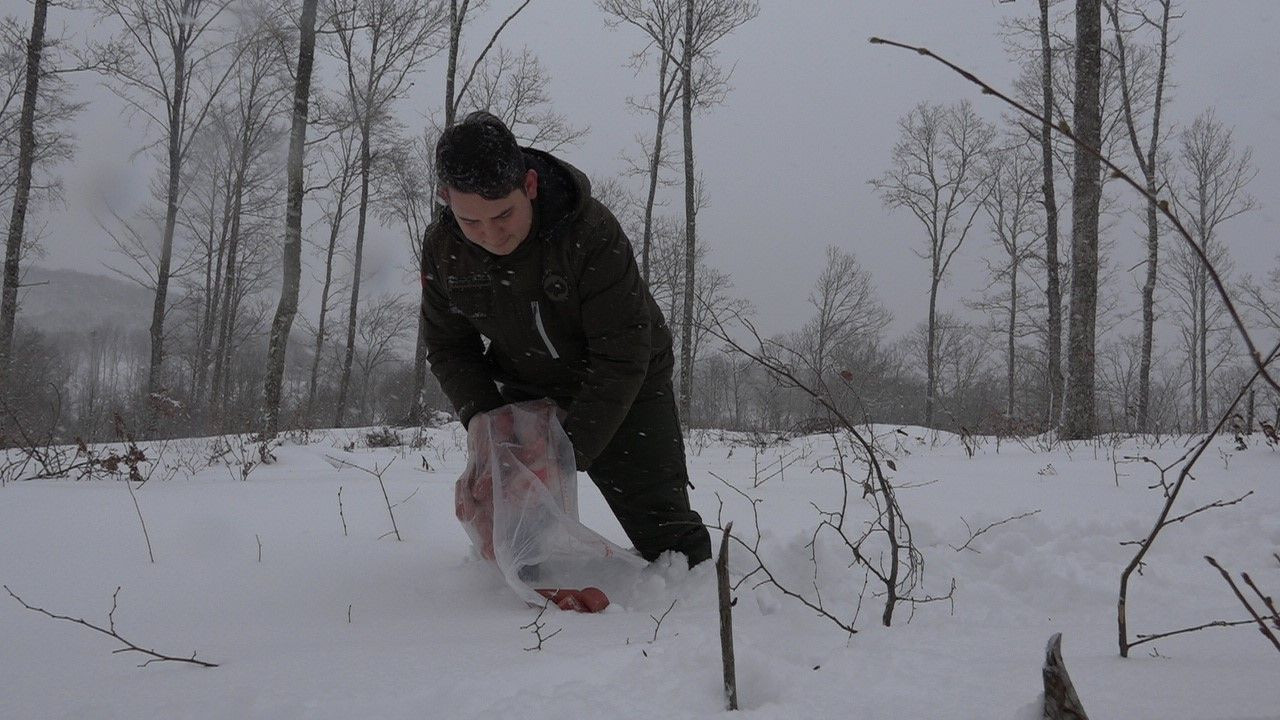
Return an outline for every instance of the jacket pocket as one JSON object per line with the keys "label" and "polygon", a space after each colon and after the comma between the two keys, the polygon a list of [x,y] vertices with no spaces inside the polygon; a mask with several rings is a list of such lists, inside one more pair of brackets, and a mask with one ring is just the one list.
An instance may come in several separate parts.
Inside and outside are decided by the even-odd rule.
{"label": "jacket pocket", "polygon": [[560,359],[560,355],[551,341],[546,331],[543,321],[539,301],[533,300],[531,304],[534,325],[546,348],[551,357],[556,360]]}

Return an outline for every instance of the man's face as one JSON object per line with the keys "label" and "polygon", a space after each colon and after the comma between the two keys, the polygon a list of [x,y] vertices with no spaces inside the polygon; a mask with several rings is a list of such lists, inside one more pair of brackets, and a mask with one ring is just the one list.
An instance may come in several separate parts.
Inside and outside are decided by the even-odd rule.
{"label": "man's face", "polygon": [[451,209],[464,235],[468,240],[495,255],[504,256],[514,252],[529,234],[533,223],[533,210],[532,201],[537,197],[537,173],[533,170],[528,170],[523,185],[502,198],[491,200],[476,194],[462,192],[451,188],[444,189],[441,194]]}

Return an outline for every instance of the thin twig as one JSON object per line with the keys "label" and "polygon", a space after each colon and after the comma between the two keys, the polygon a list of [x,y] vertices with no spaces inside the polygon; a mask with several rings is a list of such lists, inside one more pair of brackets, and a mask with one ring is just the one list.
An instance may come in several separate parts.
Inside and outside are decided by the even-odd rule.
{"label": "thin twig", "polygon": [[1260,631],[1280,652],[1280,641],[1272,631],[1263,618],[1242,593],[1227,571],[1211,556],[1206,555],[1205,559],[1212,566],[1217,569],[1238,599],[1252,617],[1253,621],[1244,621],[1245,623],[1254,622],[1258,625]]}
{"label": "thin twig", "polygon": [[342,496],[343,487],[341,485],[338,490],[338,501],[340,517],[343,527],[344,537],[348,536],[348,530],[343,509]]}
{"label": "thin twig", "polygon": [[1205,629],[1219,627],[1233,627],[1241,625],[1251,624],[1253,620],[1227,621],[1217,620],[1194,626],[1172,631],[1150,634],[1137,634],[1135,640],[1129,643],[1130,648],[1149,642],[1173,636],[1199,631]]}
{"label": "thin twig", "polygon": [[550,605],[551,599],[548,598],[543,604],[534,620],[520,628],[529,630],[536,637],[537,641],[536,645],[529,647],[523,649],[526,651],[541,651],[545,642],[561,632],[564,628],[562,627],[545,636],[541,633],[546,624],[541,621],[543,616]]}
{"label": "thin twig", "polygon": [[971,543],[983,534],[994,528],[1011,522],[1038,514],[1042,510],[1036,509],[1037,510],[1027,512],[1000,520],[983,527],[975,532],[970,527],[967,521],[962,516],[961,519],[971,534],[967,542],[963,545],[959,547],[951,546],[954,551],[959,552],[966,549],[980,554],[980,551],[975,548],[971,547]]}
{"label": "thin twig", "polygon": [[653,619],[655,623],[653,637],[650,642],[650,644],[656,642],[661,624],[665,618],[674,607],[677,601],[676,599],[673,599],[672,603],[662,615],[658,617],[651,615],[651,619]]}
{"label": "thin twig", "polygon": [[395,461],[394,455],[387,464],[379,470],[377,465],[371,470],[343,459],[327,455],[325,456],[332,464],[354,468],[370,475],[376,478],[382,491],[392,526],[392,531],[386,533],[379,538],[394,534],[398,541],[402,541],[395,518],[392,505],[390,501],[383,478],[384,474]]}
{"label": "thin twig", "polygon": [[153,662],[161,661],[184,662],[208,668],[218,667],[218,664],[197,660],[194,651],[190,658],[176,657],[160,654],[153,650],[142,648],[119,635],[115,629],[114,618],[120,586],[112,596],[112,607],[108,617],[108,629],[78,618],[55,614],[44,609],[30,605],[12,591],[8,586],[3,585],[4,590],[27,609],[40,613],[54,619],[75,623],[111,637],[125,645],[125,647],[114,650],[112,654],[127,652],[137,652],[152,657],[138,667],[145,667]]}
{"label": "thin twig", "polygon": [[1273,600],[1270,596],[1266,595],[1256,586],[1248,573],[1242,573],[1242,577],[1245,582],[1259,597],[1262,602],[1270,611],[1273,622],[1277,629],[1280,629],[1280,610],[1278,610]]}
{"label": "thin twig", "polygon": [[1193,516],[1205,511],[1216,508],[1222,508],[1238,504],[1255,492],[1251,490],[1243,495],[1233,500],[1227,501],[1218,500],[1204,505],[1181,515],[1170,518],[1165,521],[1165,526],[1184,521]]}
{"label": "thin twig", "polygon": [[153,565],[155,561],[151,543],[149,539],[149,535],[132,485],[132,481],[126,477],[125,482],[132,499],[141,524],[148,551],[150,561]]}

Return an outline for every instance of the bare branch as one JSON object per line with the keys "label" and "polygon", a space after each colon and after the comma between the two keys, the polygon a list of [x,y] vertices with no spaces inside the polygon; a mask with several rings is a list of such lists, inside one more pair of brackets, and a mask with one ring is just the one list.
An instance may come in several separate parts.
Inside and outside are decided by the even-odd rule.
{"label": "bare branch", "polygon": [[[1253,621],[1244,621],[1234,624],[1244,624],[1252,622],[1257,624],[1261,633],[1280,651],[1280,641],[1259,612],[1253,606],[1240,590],[1230,575],[1214,558],[1206,555],[1204,559],[1220,573],[1240,602],[1252,617]],[[1252,589],[1259,594],[1272,613],[1271,621],[1280,627],[1280,616],[1276,615],[1274,606],[1269,599],[1261,593],[1247,576],[1244,576]]]}
{"label": "bare branch", "polygon": [[162,661],[180,662],[192,664],[208,668],[219,667],[215,664],[196,659],[196,652],[189,658],[168,656],[149,649],[143,648],[124,638],[115,630],[114,617],[117,597],[121,589],[118,587],[112,597],[112,607],[108,617],[108,627],[104,628],[79,618],[75,618],[56,614],[44,609],[30,605],[6,586],[2,587],[16,600],[27,609],[37,612],[53,619],[75,623],[113,638],[123,644],[125,647],[114,650],[112,654],[127,652],[136,652],[152,657],[138,667],[145,667],[153,662]]}
{"label": "bare branch", "polygon": [[968,522],[961,516],[961,519],[970,533],[969,539],[960,547],[950,546],[957,552],[964,550],[969,550],[976,553],[981,552],[970,545],[979,537],[993,528],[1041,513],[1040,509],[1035,510],[1027,512],[1000,520],[989,524],[981,528],[975,532],[970,527]]}

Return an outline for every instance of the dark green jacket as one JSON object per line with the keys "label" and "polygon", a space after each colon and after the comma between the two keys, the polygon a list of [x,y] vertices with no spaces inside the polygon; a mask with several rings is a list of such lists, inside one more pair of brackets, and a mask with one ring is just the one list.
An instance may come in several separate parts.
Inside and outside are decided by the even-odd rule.
{"label": "dark green jacket", "polygon": [[541,151],[525,149],[526,160],[540,175],[533,230],[528,238],[509,256],[496,256],[467,241],[447,208],[425,234],[423,249],[423,312],[428,363],[465,425],[475,413],[490,410],[514,399],[549,396],[567,410],[565,428],[573,443],[579,469],[585,469],[608,444],[635,400],[669,392],[673,362],[671,332],[638,271],[631,246],[614,215],[590,194],[590,181],[579,170]]}

